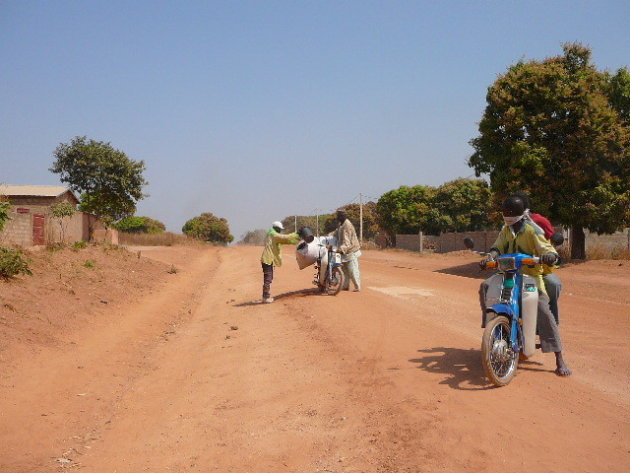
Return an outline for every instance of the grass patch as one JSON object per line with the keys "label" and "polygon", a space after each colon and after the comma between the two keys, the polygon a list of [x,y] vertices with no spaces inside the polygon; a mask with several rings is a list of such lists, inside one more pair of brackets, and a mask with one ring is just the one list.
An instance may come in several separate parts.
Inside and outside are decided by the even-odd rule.
{"label": "grass patch", "polygon": [[136,246],[165,246],[198,244],[198,241],[185,235],[168,232],[154,233],[131,233],[119,232],[119,242],[121,245]]}
{"label": "grass patch", "polygon": [[32,272],[30,271],[28,262],[23,256],[23,252],[20,250],[5,248],[0,248],[0,277],[6,280],[20,274],[32,275]]}

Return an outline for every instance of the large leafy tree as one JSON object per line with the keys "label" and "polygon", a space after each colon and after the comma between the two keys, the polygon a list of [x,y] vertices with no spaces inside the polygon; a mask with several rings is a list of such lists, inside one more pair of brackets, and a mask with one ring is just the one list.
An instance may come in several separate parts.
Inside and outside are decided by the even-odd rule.
{"label": "large leafy tree", "polygon": [[74,137],[69,143],[61,143],[54,151],[55,161],[49,171],[60,174],[60,180],[82,196],[81,210],[96,214],[108,223],[133,215],[136,209],[136,203],[145,196],[141,191],[147,183],[143,177],[145,166],[143,161],[135,161],[131,159],[123,152],[112,147],[110,143],[92,140],[85,137]]}
{"label": "large leafy tree", "polygon": [[195,238],[219,244],[226,244],[232,242],[234,238],[230,233],[228,222],[225,218],[218,217],[209,212],[206,212],[187,221],[182,229],[183,233]]}
{"label": "large leafy tree", "polygon": [[430,202],[421,204],[420,214],[424,216],[422,224],[423,229],[429,233],[456,232],[484,230],[490,226],[488,209],[490,205],[492,194],[487,182],[481,179],[460,178],[440,185],[434,192]]}
{"label": "large leafy tree", "polygon": [[431,187],[419,185],[411,187],[407,186],[401,186],[397,189],[392,190],[385,193],[380,197],[376,205],[376,209],[377,221],[379,225],[390,237],[394,242],[396,233],[405,234],[416,233],[420,231],[421,227],[421,210],[428,207],[434,191]]}
{"label": "large leafy tree", "polygon": [[528,190],[536,210],[547,215],[551,220],[572,227],[572,258],[585,258],[585,241],[583,228],[600,233],[610,233],[630,223],[630,132],[629,125],[630,97],[630,78],[625,68],[612,75],[598,71],[591,61],[591,49],[576,43],[563,45],[564,54],[541,61],[521,61],[512,66],[488,88],[487,106],[479,126],[480,135],[470,141],[475,150],[468,162],[478,175],[489,174],[492,188],[499,198],[519,189]]}

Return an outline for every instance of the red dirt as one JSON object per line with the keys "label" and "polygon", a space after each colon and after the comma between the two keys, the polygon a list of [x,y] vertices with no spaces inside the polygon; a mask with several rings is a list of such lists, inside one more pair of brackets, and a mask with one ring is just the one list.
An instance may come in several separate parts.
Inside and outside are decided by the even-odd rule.
{"label": "red dirt", "polygon": [[[630,467],[630,354],[627,334],[630,328],[630,264],[603,260],[570,266],[559,270],[565,289],[561,299],[561,327],[567,361],[575,375],[564,380],[553,375],[553,355],[540,355],[520,365],[517,377],[507,388],[490,388],[482,373],[479,348],[481,336],[476,293],[481,277],[470,254],[423,256],[400,252],[365,252],[361,262],[365,290],[335,297],[318,295],[310,287],[312,268],[299,272],[289,250],[273,284],[275,304],[259,305],[262,277],[258,261],[260,248],[175,248],[142,250],[160,263],[123,253],[114,256],[127,266],[105,269],[106,261],[95,264],[100,273],[82,273],[72,283],[80,299],[76,308],[65,287],[53,284],[59,268],[44,278],[50,290],[34,291],[38,275],[0,286],[0,297],[16,310],[1,309],[3,327],[17,314],[30,314],[27,322],[14,323],[2,340],[0,391],[0,470],[4,473],[46,473],[76,469],[92,472],[439,472],[543,471],[548,472],[622,472]],[[32,312],[24,299],[41,294],[40,313]],[[142,278],[130,272],[134,265],[142,266]],[[180,270],[175,274],[166,273],[172,263]]]}

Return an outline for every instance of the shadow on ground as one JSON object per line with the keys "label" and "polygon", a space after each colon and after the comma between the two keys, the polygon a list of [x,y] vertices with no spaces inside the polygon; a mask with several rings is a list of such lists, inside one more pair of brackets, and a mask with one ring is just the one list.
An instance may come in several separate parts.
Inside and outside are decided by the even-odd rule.
{"label": "shadow on ground", "polygon": [[493,272],[489,270],[480,270],[479,263],[478,261],[474,262],[468,263],[462,265],[454,266],[437,270],[435,272],[452,275],[471,278],[475,279],[484,280],[491,276]]}
{"label": "shadow on ground", "polygon": [[445,384],[454,389],[465,390],[484,390],[493,388],[486,378],[481,365],[481,355],[479,350],[473,349],[464,349],[440,347],[420,350],[417,351],[426,355],[419,358],[410,359],[409,362],[418,364],[418,368],[433,373],[443,374],[447,377],[439,383]]}
{"label": "shadow on ground", "polygon": [[[274,296],[274,302],[284,299],[296,298],[301,297],[312,296],[322,294],[318,288],[308,288],[310,289],[305,289],[283,293]],[[259,298],[258,300],[234,304],[235,307],[240,307],[255,306],[262,305],[261,301]]]}
{"label": "shadow on ground", "polygon": [[[448,376],[439,384],[445,384],[454,389],[463,390],[485,390],[495,388],[488,381],[482,368],[480,351],[476,349],[464,349],[437,347],[431,349],[419,350],[417,352],[427,354],[419,358],[412,359],[408,361],[418,364],[418,368],[433,373],[444,374]],[[549,372],[553,373],[553,370],[541,368],[543,364],[536,361],[519,361],[518,370]]]}

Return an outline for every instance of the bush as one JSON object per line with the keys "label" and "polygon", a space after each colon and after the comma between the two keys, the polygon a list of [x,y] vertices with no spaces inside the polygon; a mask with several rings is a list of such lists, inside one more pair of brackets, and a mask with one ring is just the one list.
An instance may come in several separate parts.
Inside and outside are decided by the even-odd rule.
{"label": "bush", "polygon": [[228,222],[225,218],[221,218],[217,217],[210,212],[206,212],[186,222],[182,229],[183,233],[192,237],[217,244],[226,244],[233,241],[233,237],[230,233]]}
{"label": "bush", "polygon": [[10,202],[4,196],[0,196],[0,231],[2,230],[5,224],[10,218],[8,214],[9,210],[10,210],[11,206]]}
{"label": "bush", "polygon": [[159,221],[148,217],[140,216],[134,216],[132,217],[128,217],[121,220],[113,225],[116,229],[122,232],[133,233],[160,233],[165,231],[165,225]]}
{"label": "bush", "polygon": [[77,250],[86,248],[88,244],[86,241],[81,240],[76,242],[71,245],[72,249]]}
{"label": "bush", "polygon": [[20,274],[32,275],[32,273],[29,269],[27,261],[22,257],[23,253],[21,250],[17,250],[6,248],[0,248],[0,276],[4,279],[8,279]]}

